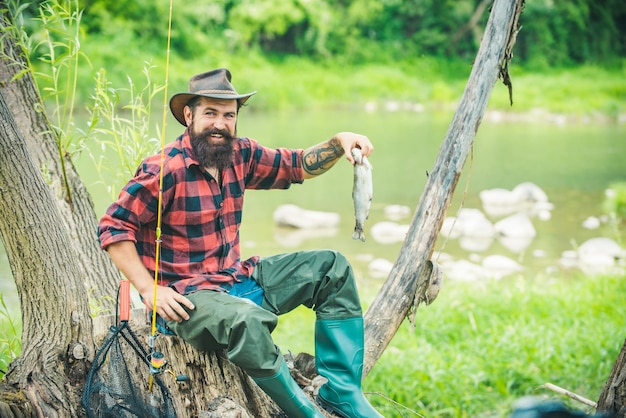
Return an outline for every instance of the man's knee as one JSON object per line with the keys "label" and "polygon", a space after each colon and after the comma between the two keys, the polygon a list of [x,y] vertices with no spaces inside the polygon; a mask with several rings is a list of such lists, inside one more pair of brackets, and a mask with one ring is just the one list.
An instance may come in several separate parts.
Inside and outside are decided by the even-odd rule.
{"label": "man's knee", "polygon": [[276,374],[280,365],[280,352],[271,337],[271,333],[277,324],[277,316],[255,305],[251,305],[240,310],[232,323],[228,347],[228,356],[231,361],[241,367],[250,375],[254,377],[266,377]]}

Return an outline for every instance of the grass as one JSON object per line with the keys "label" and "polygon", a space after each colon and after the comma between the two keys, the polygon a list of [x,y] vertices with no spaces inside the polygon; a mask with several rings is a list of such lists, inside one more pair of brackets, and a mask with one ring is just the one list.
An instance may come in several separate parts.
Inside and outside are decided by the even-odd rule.
{"label": "grass", "polygon": [[6,305],[2,294],[0,292],[0,377],[4,377],[4,376],[8,370],[10,363],[14,358],[18,357],[21,351],[21,320],[11,315]]}
{"label": "grass", "polygon": [[[542,388],[544,383],[552,383],[596,402],[624,341],[624,335],[618,332],[626,328],[626,320],[620,311],[626,302],[626,282],[623,277],[580,277],[573,279],[543,277],[532,279],[520,277],[514,279],[481,283],[446,283],[438,298],[432,305],[418,308],[415,330],[405,322],[365,381],[364,388],[372,402],[385,417],[493,417],[508,416],[514,400],[527,395],[546,396],[560,400],[571,407],[589,412],[589,408]],[[276,342],[284,350],[313,352],[308,326],[301,325],[315,320],[309,311],[299,310],[282,317],[275,335]]]}

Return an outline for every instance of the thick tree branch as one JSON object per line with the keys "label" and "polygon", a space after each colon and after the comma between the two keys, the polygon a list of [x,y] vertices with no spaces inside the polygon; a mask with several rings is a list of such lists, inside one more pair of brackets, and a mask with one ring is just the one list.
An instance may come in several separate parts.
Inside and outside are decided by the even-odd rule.
{"label": "thick tree branch", "polygon": [[366,324],[365,333],[366,338],[364,376],[368,373],[381,355],[412,308],[416,308],[420,300],[424,300],[429,278],[423,271],[431,255],[461,172],[484,114],[491,92],[500,72],[500,65],[510,44],[510,33],[517,33],[512,28],[522,10],[523,0],[495,0],[481,45],[458,109],[452,121],[441,148],[433,170],[429,177],[403,246],[387,280],[365,315]]}

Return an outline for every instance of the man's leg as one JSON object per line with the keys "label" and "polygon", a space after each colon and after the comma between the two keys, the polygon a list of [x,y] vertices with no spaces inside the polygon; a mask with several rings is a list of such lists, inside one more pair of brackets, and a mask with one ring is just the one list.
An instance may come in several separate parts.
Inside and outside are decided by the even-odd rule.
{"label": "man's leg", "polygon": [[301,305],[304,305],[315,310],[317,319],[327,319],[350,318],[362,316],[362,310],[351,266],[343,255],[337,252],[329,250],[314,250],[289,253],[261,258],[252,276],[264,290],[264,299],[261,306],[278,315],[286,313]]}
{"label": "man's leg", "polygon": [[323,418],[321,412],[317,409],[291,377],[288,368],[280,351],[275,345],[270,335],[277,323],[277,316],[246,299],[229,295],[225,293],[205,290],[186,295],[196,308],[189,311],[190,319],[179,323],[169,321],[168,326],[172,331],[199,350],[208,351],[226,349],[229,360],[241,367],[281,408],[289,417],[300,418]]}
{"label": "man's leg", "polygon": [[361,384],[364,348],[362,312],[352,269],[345,257],[339,253],[327,250],[290,253],[261,259],[252,277],[262,286],[265,292],[262,306],[277,314],[287,313],[301,304],[316,310],[315,348],[316,364],[319,374],[330,380],[319,389],[318,400],[323,407],[344,417],[353,418],[383,417],[369,403],[362,393]]}

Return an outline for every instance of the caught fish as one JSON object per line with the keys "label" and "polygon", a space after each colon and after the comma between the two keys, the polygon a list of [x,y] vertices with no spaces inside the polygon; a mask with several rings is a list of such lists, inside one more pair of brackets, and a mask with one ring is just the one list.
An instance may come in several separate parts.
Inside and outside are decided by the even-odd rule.
{"label": "caught fish", "polygon": [[361,150],[354,147],[351,151],[352,156],[355,160],[354,169],[353,197],[356,223],[352,238],[365,242],[365,236],[363,228],[365,221],[368,217],[373,194],[372,167],[366,156],[362,155]]}

